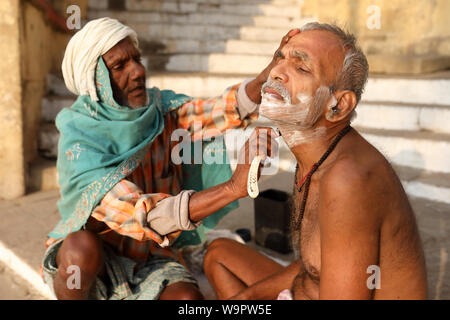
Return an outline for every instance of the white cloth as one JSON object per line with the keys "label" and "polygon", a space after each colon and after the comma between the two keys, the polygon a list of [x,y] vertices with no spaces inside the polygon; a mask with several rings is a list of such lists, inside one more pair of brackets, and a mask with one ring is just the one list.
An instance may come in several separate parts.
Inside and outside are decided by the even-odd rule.
{"label": "white cloth", "polygon": [[277,299],[278,300],[294,300],[293,297],[292,292],[288,289],[284,289],[286,290],[281,291],[278,296]]}
{"label": "white cloth", "polygon": [[156,207],[149,211],[147,215],[147,222],[152,229],[161,235],[166,235],[178,230],[193,230],[201,224],[201,221],[194,223],[189,218],[189,204],[190,196],[196,191],[192,190],[182,190],[178,195],[166,198],[160,201],[156,205]]}
{"label": "white cloth", "polygon": [[62,70],[66,86],[72,92],[77,95],[89,95],[93,101],[98,101],[95,83],[95,70],[98,58],[107,52],[119,42],[129,36],[137,48],[138,46],[138,41],[136,32],[132,29],[124,25],[117,20],[109,18],[100,18],[89,22],[79,31],[72,37],[67,46],[62,65]]}

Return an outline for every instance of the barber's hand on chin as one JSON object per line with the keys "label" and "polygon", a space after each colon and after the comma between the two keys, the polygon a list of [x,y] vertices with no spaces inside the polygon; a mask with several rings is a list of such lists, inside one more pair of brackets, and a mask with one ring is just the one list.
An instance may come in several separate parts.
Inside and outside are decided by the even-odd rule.
{"label": "barber's hand on chin", "polygon": [[[239,152],[237,165],[233,175],[229,182],[232,187],[233,193],[240,198],[248,196],[247,185],[247,181],[251,163],[255,156],[259,155],[261,158],[261,163],[269,157],[274,158],[278,153],[278,143],[273,139],[279,136],[271,127],[257,127],[249,138]],[[258,172],[258,180],[260,176],[262,165],[260,165]]]}

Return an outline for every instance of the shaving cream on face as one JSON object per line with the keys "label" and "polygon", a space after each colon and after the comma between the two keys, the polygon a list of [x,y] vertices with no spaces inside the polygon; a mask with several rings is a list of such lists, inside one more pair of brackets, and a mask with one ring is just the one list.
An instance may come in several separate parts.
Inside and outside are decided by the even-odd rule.
{"label": "shaving cream on face", "polygon": [[[324,86],[319,87],[313,97],[309,95],[302,93],[297,94],[298,103],[294,105],[290,103],[291,99],[287,99],[284,97],[287,91],[284,87],[280,90],[280,84],[269,79],[262,88],[262,99],[259,111],[261,115],[273,121],[279,128],[285,141],[290,148],[295,146],[315,139],[324,135],[326,131],[326,127],[312,128],[320,116],[323,108],[330,99],[334,98],[328,87]],[[272,94],[263,92],[266,87],[270,87],[280,93],[284,100],[284,102]]]}

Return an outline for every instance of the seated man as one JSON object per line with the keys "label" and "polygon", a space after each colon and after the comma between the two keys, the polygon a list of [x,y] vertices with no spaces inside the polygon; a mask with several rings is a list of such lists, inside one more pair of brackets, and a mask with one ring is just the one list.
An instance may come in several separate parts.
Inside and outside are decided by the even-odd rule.
{"label": "seated man", "polygon": [[218,239],[211,243],[204,259],[204,270],[219,299],[424,299],[428,296],[424,254],[414,215],[407,197],[397,176],[387,160],[355,130],[349,126],[354,110],[360,100],[368,75],[368,63],[355,38],[335,25],[311,23],[304,26],[276,55],[277,61],[262,89],[263,95],[259,113],[274,122],[297,161],[296,182],[294,186],[291,233],[298,256],[289,266],[283,267],[265,256],[241,244],[225,239]]}
{"label": "seated man", "polygon": [[[201,168],[200,175],[172,161],[171,151],[178,141],[172,141],[172,134],[177,129],[185,129],[195,139],[207,138],[210,130],[220,133],[232,128],[245,128],[250,121],[256,118],[256,108],[261,99],[261,87],[267,78],[274,61],[257,77],[227,89],[220,98],[205,100],[196,100],[169,90],[145,89],[145,69],[141,63],[136,32],[113,19],[103,18],[90,22],[71,39],[67,47],[62,67],[64,79],[68,88],[79,97],[71,107],[63,110],[57,115],[56,124],[61,134],[57,164],[61,196],[57,204],[62,218],[50,234],[43,262],[44,278],[58,299],[201,299],[202,295],[194,278],[179,261],[176,251],[168,247],[183,230],[195,230],[204,219],[208,221],[208,228],[213,228],[225,211],[217,212],[242,196],[241,190],[235,187],[247,179],[249,164],[240,164],[232,177],[229,164],[213,164]],[[270,152],[270,145],[262,147]]]}

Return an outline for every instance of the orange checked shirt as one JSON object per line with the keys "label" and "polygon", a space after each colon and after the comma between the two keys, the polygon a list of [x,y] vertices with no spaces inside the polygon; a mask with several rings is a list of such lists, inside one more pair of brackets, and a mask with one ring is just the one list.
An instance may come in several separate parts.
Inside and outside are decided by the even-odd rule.
{"label": "orange checked shirt", "polygon": [[97,230],[103,240],[115,249],[118,254],[131,258],[136,261],[146,261],[151,254],[162,254],[177,258],[174,254],[175,250],[161,248],[156,244],[162,241],[161,236],[148,227],[146,218],[149,211],[153,209],[160,200],[175,196],[181,192],[183,188],[182,169],[181,164],[175,165],[171,160],[171,150],[179,142],[170,140],[173,131],[180,128],[189,131],[192,140],[203,139],[207,138],[208,132],[223,132],[228,129],[244,128],[258,116],[255,110],[242,114],[239,109],[237,94],[240,84],[228,88],[220,97],[205,100],[195,99],[166,114],[164,118],[164,130],[154,141],[140,164],[126,179],[122,180],[104,196],[101,202],[93,211],[86,226],[89,231],[91,226],[102,222],[103,230]]}

